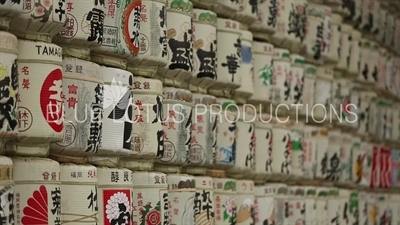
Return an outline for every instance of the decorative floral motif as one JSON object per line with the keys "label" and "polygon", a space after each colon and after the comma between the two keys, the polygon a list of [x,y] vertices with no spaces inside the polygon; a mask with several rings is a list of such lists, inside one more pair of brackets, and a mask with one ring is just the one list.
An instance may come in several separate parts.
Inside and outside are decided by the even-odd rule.
{"label": "decorative floral motif", "polygon": [[231,196],[232,197],[229,197],[223,206],[225,209],[223,215],[224,222],[225,221],[229,221],[227,222],[231,223],[235,220],[236,214],[236,202],[235,197]]}
{"label": "decorative floral motif", "polygon": [[149,210],[151,211],[147,213],[145,221],[146,221],[146,225],[157,225],[159,224],[161,220],[161,216],[159,211],[155,209],[151,209],[153,210]]}
{"label": "decorative floral motif", "polygon": [[107,202],[106,208],[106,212],[107,218],[109,221],[114,220],[120,217],[122,213],[130,212],[130,203],[128,197],[125,193],[121,192],[117,192],[112,196],[110,198]]}

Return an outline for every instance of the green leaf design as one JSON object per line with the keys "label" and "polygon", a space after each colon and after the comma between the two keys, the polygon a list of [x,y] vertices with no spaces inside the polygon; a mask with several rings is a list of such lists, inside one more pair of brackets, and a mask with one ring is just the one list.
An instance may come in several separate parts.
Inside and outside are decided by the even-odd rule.
{"label": "green leaf design", "polygon": [[317,50],[316,46],[313,46],[312,49],[313,52],[316,52]]}
{"label": "green leaf design", "polygon": [[228,219],[229,219],[229,213],[228,215],[227,210],[225,210],[223,214],[223,219],[224,221]]}
{"label": "green leaf design", "polygon": [[224,185],[224,190],[229,190],[236,191],[236,182],[234,181],[227,181]]}
{"label": "green leaf design", "polygon": [[160,203],[161,204],[159,200],[155,207],[155,210],[160,211],[161,209]]}
{"label": "green leaf design", "polygon": [[316,67],[312,66],[310,66],[306,68],[306,74],[308,74],[315,75],[316,73]]}
{"label": "green leaf design", "polygon": [[267,65],[266,65],[261,69],[260,69],[258,73],[259,77],[260,78],[261,78],[264,85],[268,86],[272,85],[272,80],[273,70],[271,66]]}
{"label": "green leaf design", "polygon": [[209,22],[215,24],[217,20],[217,17],[215,13],[207,12],[202,12],[199,16],[198,20],[200,21]]}

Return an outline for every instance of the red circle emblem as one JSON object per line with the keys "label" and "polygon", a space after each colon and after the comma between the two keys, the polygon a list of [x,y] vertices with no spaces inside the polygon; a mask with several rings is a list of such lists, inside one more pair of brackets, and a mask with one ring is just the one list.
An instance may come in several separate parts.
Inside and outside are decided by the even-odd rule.
{"label": "red circle emblem", "polygon": [[41,88],[40,97],[40,104],[43,115],[46,121],[55,132],[60,132],[63,130],[64,110],[63,102],[62,83],[62,72],[60,69],[56,69],[51,71],[44,81]]}
{"label": "red circle emblem", "polygon": [[158,225],[161,221],[161,217],[160,212],[154,209],[152,209],[146,216],[146,224],[149,225]]}

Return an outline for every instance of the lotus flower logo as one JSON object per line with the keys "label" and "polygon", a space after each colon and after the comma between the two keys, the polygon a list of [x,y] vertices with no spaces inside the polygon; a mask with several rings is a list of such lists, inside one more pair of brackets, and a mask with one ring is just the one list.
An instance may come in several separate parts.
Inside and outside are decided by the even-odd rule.
{"label": "lotus flower logo", "polygon": [[111,83],[112,84],[104,85],[104,99],[103,103],[104,105],[104,109],[109,109],[107,108],[112,107],[111,113],[107,117],[111,119],[121,119],[123,115],[124,115],[126,110],[131,103],[132,92],[131,91],[128,87],[123,85],[121,81],[116,81],[114,77]]}

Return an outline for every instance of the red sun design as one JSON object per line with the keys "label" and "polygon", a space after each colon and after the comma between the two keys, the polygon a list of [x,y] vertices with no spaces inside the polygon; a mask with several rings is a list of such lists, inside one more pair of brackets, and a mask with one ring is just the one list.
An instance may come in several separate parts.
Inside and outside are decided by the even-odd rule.
{"label": "red sun design", "polygon": [[27,201],[27,206],[23,209],[23,213],[24,215],[21,220],[22,225],[48,225],[48,204],[47,191],[45,186],[41,185],[39,189],[34,191],[32,197],[30,197]]}

